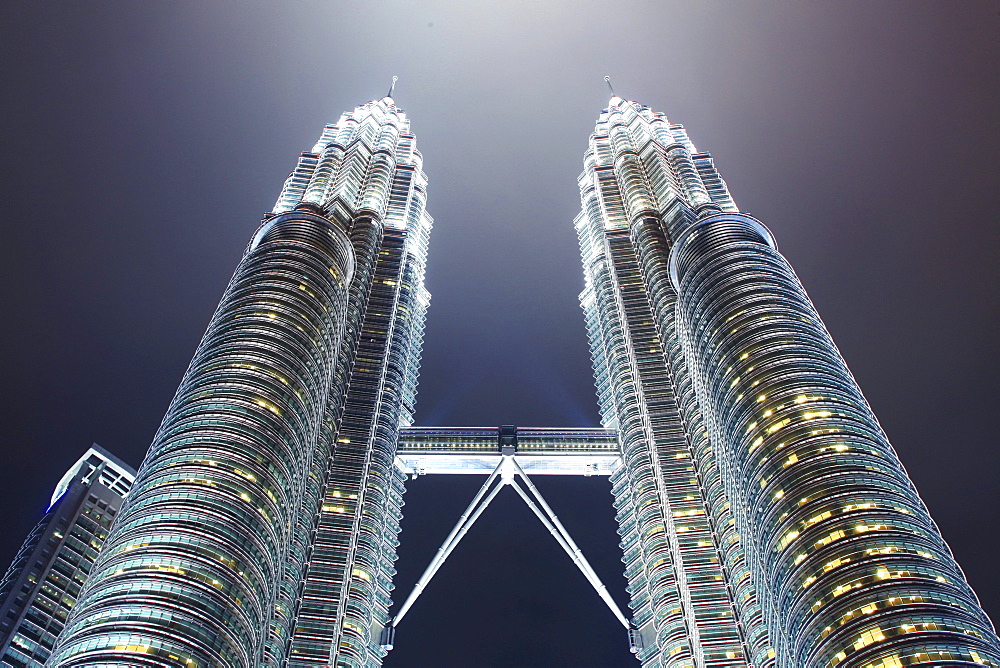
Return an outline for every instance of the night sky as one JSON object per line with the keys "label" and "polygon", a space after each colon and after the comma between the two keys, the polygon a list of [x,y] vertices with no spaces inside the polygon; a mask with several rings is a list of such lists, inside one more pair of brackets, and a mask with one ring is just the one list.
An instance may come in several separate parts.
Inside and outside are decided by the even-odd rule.
{"label": "night sky", "polygon": [[[5,2],[1,9],[3,256],[3,528],[0,560],[6,565],[44,508],[55,482],[93,440],[138,466],[242,251],[302,151],[343,111],[385,94],[392,74],[399,75],[395,98],[411,119],[429,178],[428,209],[435,219],[426,280],[431,294],[416,420],[423,425],[596,426],[597,410],[578,294],[583,284],[572,220],[580,205],[576,183],[590,131],[608,96],[602,77],[612,75],[616,91],[684,123],[698,149],[711,151],[740,208],[768,224],[809,292],[987,611],[1000,620],[1000,488],[995,450],[998,410],[998,175],[1000,98],[1000,5],[996,2],[679,3],[655,2],[520,2],[299,2],[285,6],[243,3]],[[506,490],[477,524],[400,626],[387,666],[631,666],[625,633],[556,544],[512,492]],[[413,480],[406,497],[396,599],[403,599],[483,479],[462,476]],[[540,479],[536,482],[622,605],[624,589],[607,479]]]}

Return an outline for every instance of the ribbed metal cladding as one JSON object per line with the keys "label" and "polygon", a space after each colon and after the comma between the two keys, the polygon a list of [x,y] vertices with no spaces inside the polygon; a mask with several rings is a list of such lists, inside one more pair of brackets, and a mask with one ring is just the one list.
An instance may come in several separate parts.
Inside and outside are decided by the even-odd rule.
{"label": "ribbed metal cladding", "polygon": [[715,593],[716,607],[723,608],[718,599],[725,599],[735,609],[740,634],[743,639],[744,652],[733,651],[722,665],[734,666],[746,664],[762,668],[773,663],[773,652],[765,626],[762,621],[760,605],[748,571],[738,532],[734,525],[731,508],[718,471],[726,465],[717,461],[698,405],[691,374],[686,363],[678,332],[676,313],[677,295],[669,276],[669,244],[660,221],[650,216],[641,216],[631,224],[630,235],[639,261],[655,319],[673,381],[673,390],[691,447],[692,463],[698,474],[698,487],[690,490],[691,495],[703,497],[708,513],[708,525],[716,543],[726,583],[713,583],[729,590]]}
{"label": "ribbed metal cladding", "polygon": [[602,425],[618,430],[624,465],[610,477],[633,616],[639,638],[636,655],[645,668],[769,666],[772,653],[740,547],[693,394],[673,322],[675,296],[668,274],[669,239],[690,225],[700,210],[734,210],[735,206],[707,154],[698,154],[681,126],[668,124],[666,116],[615,96],[600,117],[590,140],[579,182],[582,209],[576,220],[586,287],[581,295],[593,360]]}
{"label": "ribbed metal cladding", "polygon": [[679,296],[677,306],[682,343],[711,440],[715,445],[723,480],[743,542],[749,568],[760,594],[779,664],[789,668],[841,665],[875,667],[919,665],[1000,665],[1000,642],[792,269],[774,247],[769,233],[759,222],[743,214],[723,214],[704,219],[679,236],[671,255],[671,275]]}
{"label": "ribbed metal cladding", "polygon": [[393,465],[399,426],[412,424],[424,320],[430,297],[423,284],[431,217],[426,213],[426,177],[408,118],[389,96],[356,107],[325,128],[312,150],[301,155],[264,224],[260,227],[226,292],[143,465],[129,505],[122,512],[54,654],[57,665],[229,666],[334,665],[349,668],[378,665],[386,651],[377,640],[387,621],[403,494],[402,473]]}
{"label": "ribbed metal cladding", "polygon": [[433,221],[426,211],[426,175],[406,116],[389,97],[361,106],[326,128],[312,151],[302,156],[275,208],[293,207],[299,198],[328,202],[327,206],[355,211],[350,234],[358,266],[350,286],[344,340],[336,365],[321,442],[334,443],[331,455],[317,460],[309,479],[317,501],[310,515],[300,514],[300,527],[308,529],[305,568],[298,572],[290,595],[291,623],[286,643],[273,653],[278,665],[358,667],[379,665],[387,650],[379,644],[380,631],[388,620],[403,494],[402,473],[393,463],[400,425],[411,424],[417,384],[424,321],[430,297],[423,285],[428,240]]}
{"label": "ribbed metal cladding", "polygon": [[268,219],[241,261],[154,440],[133,487],[53,655],[53,665],[204,666],[258,667],[307,481],[343,330],[348,286],[354,269],[351,245],[340,223],[306,210],[294,210]]}

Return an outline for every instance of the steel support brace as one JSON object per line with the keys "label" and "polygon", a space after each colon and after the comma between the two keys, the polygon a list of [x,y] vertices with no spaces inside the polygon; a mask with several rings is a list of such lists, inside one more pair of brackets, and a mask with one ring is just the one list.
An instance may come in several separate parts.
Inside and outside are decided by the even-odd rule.
{"label": "steel support brace", "polygon": [[557,540],[611,610],[616,617],[626,629],[630,628],[630,623],[610,596],[607,589],[562,524],[518,463],[513,459],[514,466],[543,511],[545,516],[530,500],[520,486],[512,482],[515,489],[540,520]]}
{"label": "steel support brace", "polygon": [[[570,557],[622,625],[629,630],[632,626],[612,598],[598,576],[571,537],[512,454],[504,456],[477,493],[420,578],[412,591],[392,621],[386,628],[393,635],[396,627],[460,541],[503,487],[509,485],[513,488]],[[520,476],[530,492],[530,496],[517,482],[515,476]],[[490,487],[499,476],[500,481],[491,491]],[[392,644],[389,640],[383,647],[391,648]]]}
{"label": "steel support brace", "polygon": [[493,499],[503,486],[499,485],[484,499],[490,486],[500,473],[504,461],[501,461],[487,479],[453,529],[437,552],[392,622],[392,626],[396,626],[403,617],[460,540]]}

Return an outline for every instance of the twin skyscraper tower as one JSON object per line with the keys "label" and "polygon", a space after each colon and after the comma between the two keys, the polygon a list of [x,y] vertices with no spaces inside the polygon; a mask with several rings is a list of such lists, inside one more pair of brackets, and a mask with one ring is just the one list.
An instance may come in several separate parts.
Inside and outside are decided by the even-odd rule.
{"label": "twin skyscraper tower", "polygon": [[[582,209],[576,220],[586,285],[581,298],[590,343],[603,430],[412,427],[424,322],[429,300],[423,281],[431,219],[425,210],[426,180],[409,121],[390,96],[360,106],[329,126],[296,167],[237,267],[51,655],[50,666],[379,666],[392,642],[391,595],[406,473],[480,471],[516,487],[585,573],[589,567],[542,499],[522,492],[530,473],[610,474],[632,611],[623,620],[642,666],[871,667],[1000,664],[1000,642],[804,290],[764,224],[738,210],[708,154],[697,151],[682,127],[640,104],[613,96],[591,135],[579,181]],[[442,549],[448,552],[483,508],[475,502]]]}

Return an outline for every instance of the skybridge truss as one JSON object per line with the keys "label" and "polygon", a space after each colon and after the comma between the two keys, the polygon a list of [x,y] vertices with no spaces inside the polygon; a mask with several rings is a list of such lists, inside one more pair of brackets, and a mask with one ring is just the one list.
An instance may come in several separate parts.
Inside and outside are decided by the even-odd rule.
{"label": "skybridge truss", "polygon": [[487,478],[440,547],[391,622],[383,629],[380,642],[385,649],[392,649],[395,629],[468,531],[502,489],[509,486],[519,496],[560,545],[617,619],[628,630],[632,651],[640,651],[642,640],[635,626],[620,609],[577,545],[528,475],[611,475],[622,463],[616,434],[613,430],[572,428],[518,428],[511,425],[497,428],[407,427],[401,429],[396,465],[402,472],[414,477],[429,474],[487,474]]}

